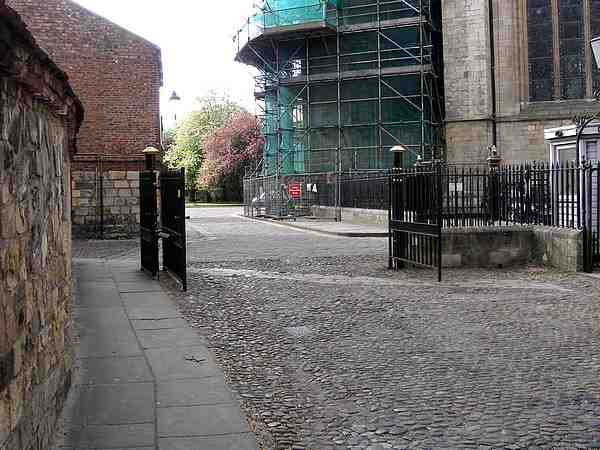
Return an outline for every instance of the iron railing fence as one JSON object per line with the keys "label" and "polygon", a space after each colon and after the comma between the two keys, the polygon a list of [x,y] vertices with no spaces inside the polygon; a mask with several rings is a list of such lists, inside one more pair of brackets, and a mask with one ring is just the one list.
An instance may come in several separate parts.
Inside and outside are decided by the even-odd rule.
{"label": "iron railing fence", "polygon": [[[500,167],[491,169],[478,167],[446,167],[441,170],[443,192],[442,215],[444,228],[518,224],[527,225],[539,225],[575,229],[583,229],[585,224],[585,194],[593,194],[593,188],[597,189],[597,166],[591,164],[579,165],[573,162],[559,164],[535,163]],[[593,195],[588,201],[597,211],[597,195]]]}
{"label": "iron railing fence", "polygon": [[[600,264],[600,161],[580,163],[570,162],[555,164],[533,162],[525,164],[503,166],[495,168],[439,165],[436,169],[426,166],[421,168],[394,170],[389,181],[393,192],[390,210],[391,220],[420,224],[427,224],[438,221],[443,228],[505,226],[516,225],[535,225],[580,230],[584,230],[586,267]],[[432,198],[431,189],[439,189],[439,200],[434,209],[422,203]],[[439,180],[434,181],[433,173]]]}
{"label": "iron railing fence", "polygon": [[354,172],[342,173],[340,183],[340,206],[344,208],[353,208],[383,210],[387,210],[389,206],[389,171],[385,170],[373,170],[375,171]]}
{"label": "iron railing fence", "polygon": [[313,213],[312,208],[316,206],[388,210],[389,171],[385,170],[359,171],[338,173],[334,172],[293,174],[277,177],[276,175],[244,178],[244,214],[249,217],[263,216],[272,217],[307,216]]}

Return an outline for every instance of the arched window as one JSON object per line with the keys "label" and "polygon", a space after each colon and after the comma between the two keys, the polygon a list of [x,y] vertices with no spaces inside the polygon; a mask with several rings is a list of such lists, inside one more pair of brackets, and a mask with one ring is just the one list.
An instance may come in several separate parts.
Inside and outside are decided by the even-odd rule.
{"label": "arched window", "polygon": [[526,0],[528,52],[529,102],[560,100],[571,100],[589,98],[595,88],[600,88],[600,70],[596,67],[590,47],[589,42],[593,36],[600,35],[600,0]]}

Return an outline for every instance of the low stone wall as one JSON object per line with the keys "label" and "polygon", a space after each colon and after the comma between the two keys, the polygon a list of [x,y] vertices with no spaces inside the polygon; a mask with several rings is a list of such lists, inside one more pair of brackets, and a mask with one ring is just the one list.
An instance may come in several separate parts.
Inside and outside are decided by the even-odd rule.
{"label": "low stone wall", "polygon": [[71,235],[69,166],[70,154],[75,148],[75,137],[84,112],[62,73],[37,46],[18,16],[0,0],[0,149],[0,448],[4,450],[37,450],[49,448],[70,386],[73,361],[71,334]]}
{"label": "low stone wall", "polygon": [[[388,226],[388,211],[386,210],[363,209],[355,208],[341,208],[341,216],[342,222],[355,223],[369,225],[380,225],[386,227]],[[334,220],[336,217],[336,207],[316,206],[316,205],[311,208],[313,216],[321,218]]]}
{"label": "low stone wall", "polygon": [[488,267],[497,268],[523,265],[528,263],[543,264],[563,270],[573,272],[583,270],[583,235],[582,231],[543,227],[535,227],[515,226],[508,227],[460,228],[444,230],[442,243],[443,263],[444,267]]}
{"label": "low stone wall", "polygon": [[98,238],[102,237],[114,239],[135,237],[139,232],[139,171],[113,171],[73,170],[72,175],[72,182],[73,232],[76,237],[85,238]]}
{"label": "low stone wall", "polygon": [[[528,263],[541,264],[572,272],[581,271],[583,267],[583,232],[575,230],[545,227],[510,226],[506,227],[456,228],[443,230],[443,266],[448,267],[486,267],[493,268],[523,265]],[[342,222],[359,223],[373,225],[388,226],[388,212],[383,210],[374,210],[341,208]],[[312,206],[312,214],[316,217],[333,220],[336,216],[336,207]]]}
{"label": "low stone wall", "polygon": [[575,230],[545,227],[534,227],[533,230],[535,245],[533,255],[534,260],[545,265],[558,268],[567,271],[578,272],[583,270],[584,262],[584,245],[583,232]]}

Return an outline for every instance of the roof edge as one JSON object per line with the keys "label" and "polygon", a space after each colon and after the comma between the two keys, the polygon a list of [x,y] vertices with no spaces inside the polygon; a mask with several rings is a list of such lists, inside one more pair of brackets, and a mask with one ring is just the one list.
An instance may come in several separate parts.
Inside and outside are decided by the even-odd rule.
{"label": "roof edge", "polygon": [[70,3],[76,7],[94,16],[107,22],[125,32],[131,36],[144,42],[148,44],[155,49],[162,53],[162,49],[159,45],[144,37],[130,30],[124,26],[119,24],[108,18],[80,4],[74,0],[65,0]]}

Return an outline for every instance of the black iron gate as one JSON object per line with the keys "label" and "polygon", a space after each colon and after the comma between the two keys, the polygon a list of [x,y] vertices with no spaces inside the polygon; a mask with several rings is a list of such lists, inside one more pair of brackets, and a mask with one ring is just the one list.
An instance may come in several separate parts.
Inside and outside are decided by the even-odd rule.
{"label": "black iron gate", "polygon": [[159,269],[159,247],[157,230],[158,226],[157,195],[156,173],[153,171],[140,172],[140,182],[139,186],[140,194],[140,236],[141,258],[141,268],[152,277],[157,277]]}
{"label": "black iron gate", "polygon": [[160,174],[161,208],[161,228],[160,235],[162,239],[163,255],[163,269],[171,273],[176,280],[180,282],[183,290],[187,290],[187,275],[186,232],[185,189],[185,169],[176,170],[168,170]]}
{"label": "black iron gate", "polygon": [[407,263],[417,266],[433,268],[437,269],[439,282],[442,280],[442,204],[443,200],[442,179],[439,166],[422,166],[408,169],[393,169],[389,180],[390,186],[389,233],[389,268],[398,270]]}
{"label": "black iron gate", "polygon": [[600,162],[598,162],[590,163],[584,169],[584,188],[582,194],[586,198],[581,202],[583,206],[584,226],[584,271],[591,272],[596,268],[600,268]]}
{"label": "black iron gate", "polygon": [[140,227],[141,269],[153,277],[158,277],[159,269],[159,238],[162,238],[163,255],[162,260],[163,270],[168,271],[180,284],[183,290],[187,290],[187,267],[185,217],[185,170],[181,169],[161,172],[159,176],[160,194],[160,227],[158,221],[157,174],[153,171],[140,172]]}

